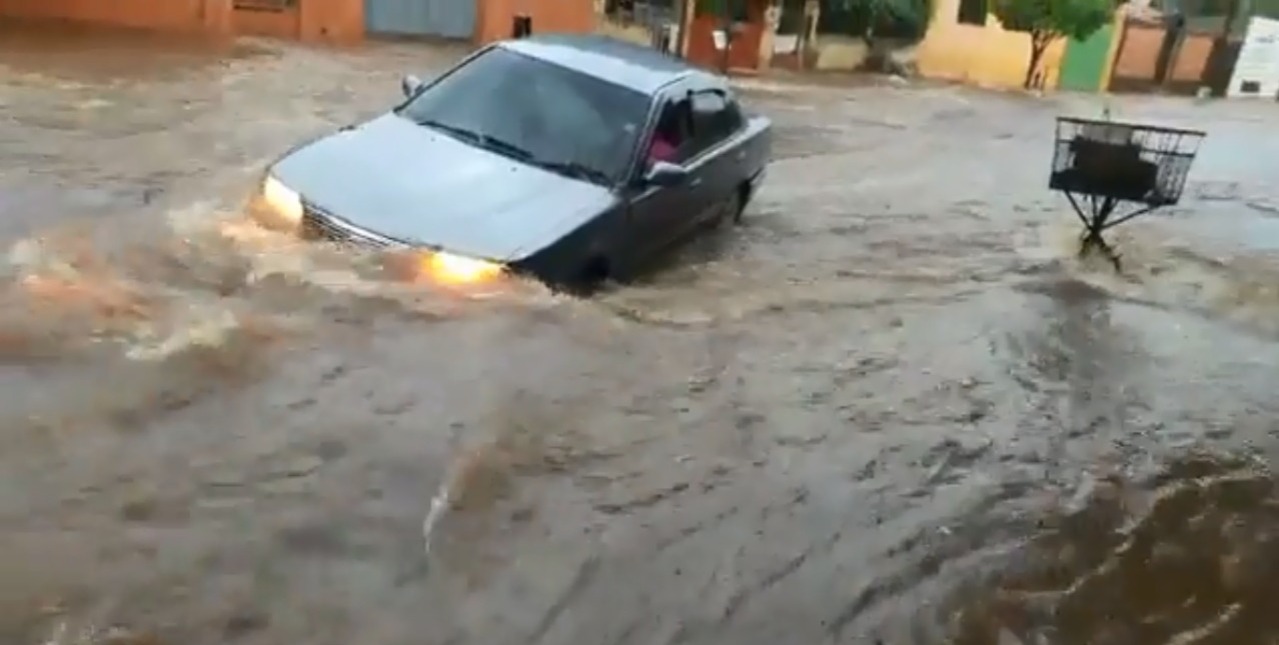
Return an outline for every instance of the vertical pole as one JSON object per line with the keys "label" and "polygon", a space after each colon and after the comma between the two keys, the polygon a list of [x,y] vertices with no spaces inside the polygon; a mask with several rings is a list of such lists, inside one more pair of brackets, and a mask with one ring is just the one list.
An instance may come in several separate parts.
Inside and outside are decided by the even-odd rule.
{"label": "vertical pole", "polygon": [[1116,77],[1115,70],[1124,54],[1124,50],[1127,43],[1129,28],[1129,18],[1125,15],[1119,24],[1120,32],[1118,36],[1118,41],[1115,47],[1113,57],[1110,63],[1111,70],[1110,77],[1105,88],[1103,90],[1109,92],[1113,91]]}
{"label": "vertical pole", "polygon": [[1228,0],[1227,10],[1221,27],[1220,38],[1224,41],[1228,41],[1233,25],[1240,12],[1242,0]]}
{"label": "vertical pole", "polygon": [[[807,3],[805,2],[801,7],[801,13],[799,22],[800,26],[796,36],[795,53],[797,64],[797,71],[802,71],[804,68],[804,53],[807,47],[808,34],[807,33],[808,22]],[[785,11],[784,6],[785,2],[782,2],[783,12]],[[781,17],[779,14],[779,23]]]}
{"label": "vertical pole", "polygon": [[724,35],[724,43],[721,58],[721,73],[727,75],[730,61],[729,59],[733,37],[733,0],[723,0],[722,8],[723,12],[721,25]]}
{"label": "vertical pole", "polygon": [[1079,253],[1079,257],[1085,257],[1094,249],[1101,251],[1111,262],[1117,272],[1122,268],[1119,255],[1101,236],[1107,222],[1119,203],[1116,199],[1109,197],[1102,197],[1099,204],[1094,198],[1091,205],[1092,211],[1088,219],[1087,227],[1082,239]]}
{"label": "vertical pole", "polygon": [[798,49],[800,63],[799,68],[804,71],[806,65],[805,60],[816,39],[818,24],[818,5],[814,2],[806,1],[804,5],[804,11],[803,28],[804,32],[803,47]]}
{"label": "vertical pole", "polygon": [[696,0],[680,0],[677,3],[679,14],[675,39],[675,55],[681,58],[685,57],[686,49],[684,45],[688,28],[689,16],[691,5]]}
{"label": "vertical pole", "polygon": [[1104,197],[1101,202],[1101,206],[1098,212],[1096,221],[1097,225],[1098,234],[1106,227],[1107,222],[1114,211],[1118,203],[1116,199],[1111,197]]}
{"label": "vertical pole", "polygon": [[1184,38],[1186,20],[1184,14],[1178,12],[1166,15],[1165,24],[1166,31],[1157,60],[1156,79],[1156,85],[1162,88],[1166,88],[1173,77],[1177,61]]}

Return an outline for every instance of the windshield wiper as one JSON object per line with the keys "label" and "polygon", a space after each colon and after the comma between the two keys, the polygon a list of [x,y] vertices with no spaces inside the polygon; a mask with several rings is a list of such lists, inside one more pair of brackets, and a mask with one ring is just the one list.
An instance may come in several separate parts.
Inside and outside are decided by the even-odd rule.
{"label": "windshield wiper", "polygon": [[505,140],[462,127],[448,124],[439,121],[427,119],[415,122],[419,125],[440,130],[478,146],[507,155],[534,166],[574,178],[607,184],[611,179],[606,173],[577,162],[561,162],[539,159],[530,151],[520,146]]}
{"label": "windshield wiper", "polygon": [[607,174],[578,162],[566,161],[553,161],[539,158],[532,152],[513,143],[487,135],[481,135],[481,145],[493,150],[507,155],[534,166],[576,179],[582,179],[598,183],[607,184],[611,180]]}
{"label": "windshield wiper", "polygon": [[491,150],[507,155],[529,164],[554,172],[574,178],[607,184],[611,179],[607,174],[578,162],[566,161],[552,161],[539,158],[532,152],[518,145],[496,137],[480,134],[478,144]]}
{"label": "windshield wiper", "polygon": [[607,184],[610,180],[609,174],[577,162],[567,161],[559,162],[540,160],[530,160],[532,164],[545,169],[577,179],[584,179],[593,182]]}
{"label": "windshield wiper", "polygon": [[485,136],[477,132],[463,127],[447,124],[436,120],[428,119],[415,121],[415,124],[440,130],[469,142],[482,145]]}
{"label": "windshield wiper", "polygon": [[488,135],[482,135],[480,138],[480,144],[489,149],[518,159],[527,162],[534,158],[533,153],[526,149],[513,143]]}
{"label": "windshield wiper", "polygon": [[423,120],[416,122],[420,125],[438,129],[463,139],[472,144],[510,156],[526,162],[533,158],[533,153],[511,142],[469,129],[444,123],[434,120]]}

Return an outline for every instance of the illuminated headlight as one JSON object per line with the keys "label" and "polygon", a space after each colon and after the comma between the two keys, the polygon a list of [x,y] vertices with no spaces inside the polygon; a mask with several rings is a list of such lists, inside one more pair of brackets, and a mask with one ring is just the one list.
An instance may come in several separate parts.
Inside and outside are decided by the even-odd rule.
{"label": "illuminated headlight", "polygon": [[279,223],[288,226],[296,226],[301,222],[303,215],[303,207],[300,195],[273,176],[268,175],[263,182],[261,194],[262,200],[269,211],[269,215]]}
{"label": "illuminated headlight", "polygon": [[443,252],[432,252],[425,257],[423,266],[426,277],[445,284],[460,285],[483,283],[499,277],[506,270],[501,264],[485,260]]}

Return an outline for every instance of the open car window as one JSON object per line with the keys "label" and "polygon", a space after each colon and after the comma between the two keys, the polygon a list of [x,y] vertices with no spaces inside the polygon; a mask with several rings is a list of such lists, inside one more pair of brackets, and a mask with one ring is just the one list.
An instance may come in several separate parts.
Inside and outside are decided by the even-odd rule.
{"label": "open car window", "polygon": [[704,91],[693,94],[690,98],[694,140],[693,150],[690,156],[695,156],[719,144],[729,138],[741,129],[743,122],[742,114],[735,100],[720,91]]}
{"label": "open car window", "polygon": [[667,100],[661,108],[649,145],[648,152],[648,162],[660,160],[675,163],[682,163],[688,159],[692,150],[693,137],[691,106],[689,99]]}
{"label": "open car window", "polygon": [[647,95],[587,74],[497,47],[479,54],[432,85],[400,108],[398,116],[453,135],[463,140],[530,163],[536,163],[549,168],[582,170],[574,174],[604,183],[615,181],[625,172],[649,110],[650,99]]}

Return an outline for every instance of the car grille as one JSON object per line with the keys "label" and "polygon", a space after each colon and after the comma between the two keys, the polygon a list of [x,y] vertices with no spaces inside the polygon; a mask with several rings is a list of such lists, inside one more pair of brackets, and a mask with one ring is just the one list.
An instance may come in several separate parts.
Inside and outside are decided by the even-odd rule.
{"label": "car grille", "polygon": [[393,240],[355,226],[328,213],[319,207],[305,202],[302,223],[302,235],[309,239],[319,239],[369,248],[386,248],[395,244]]}

